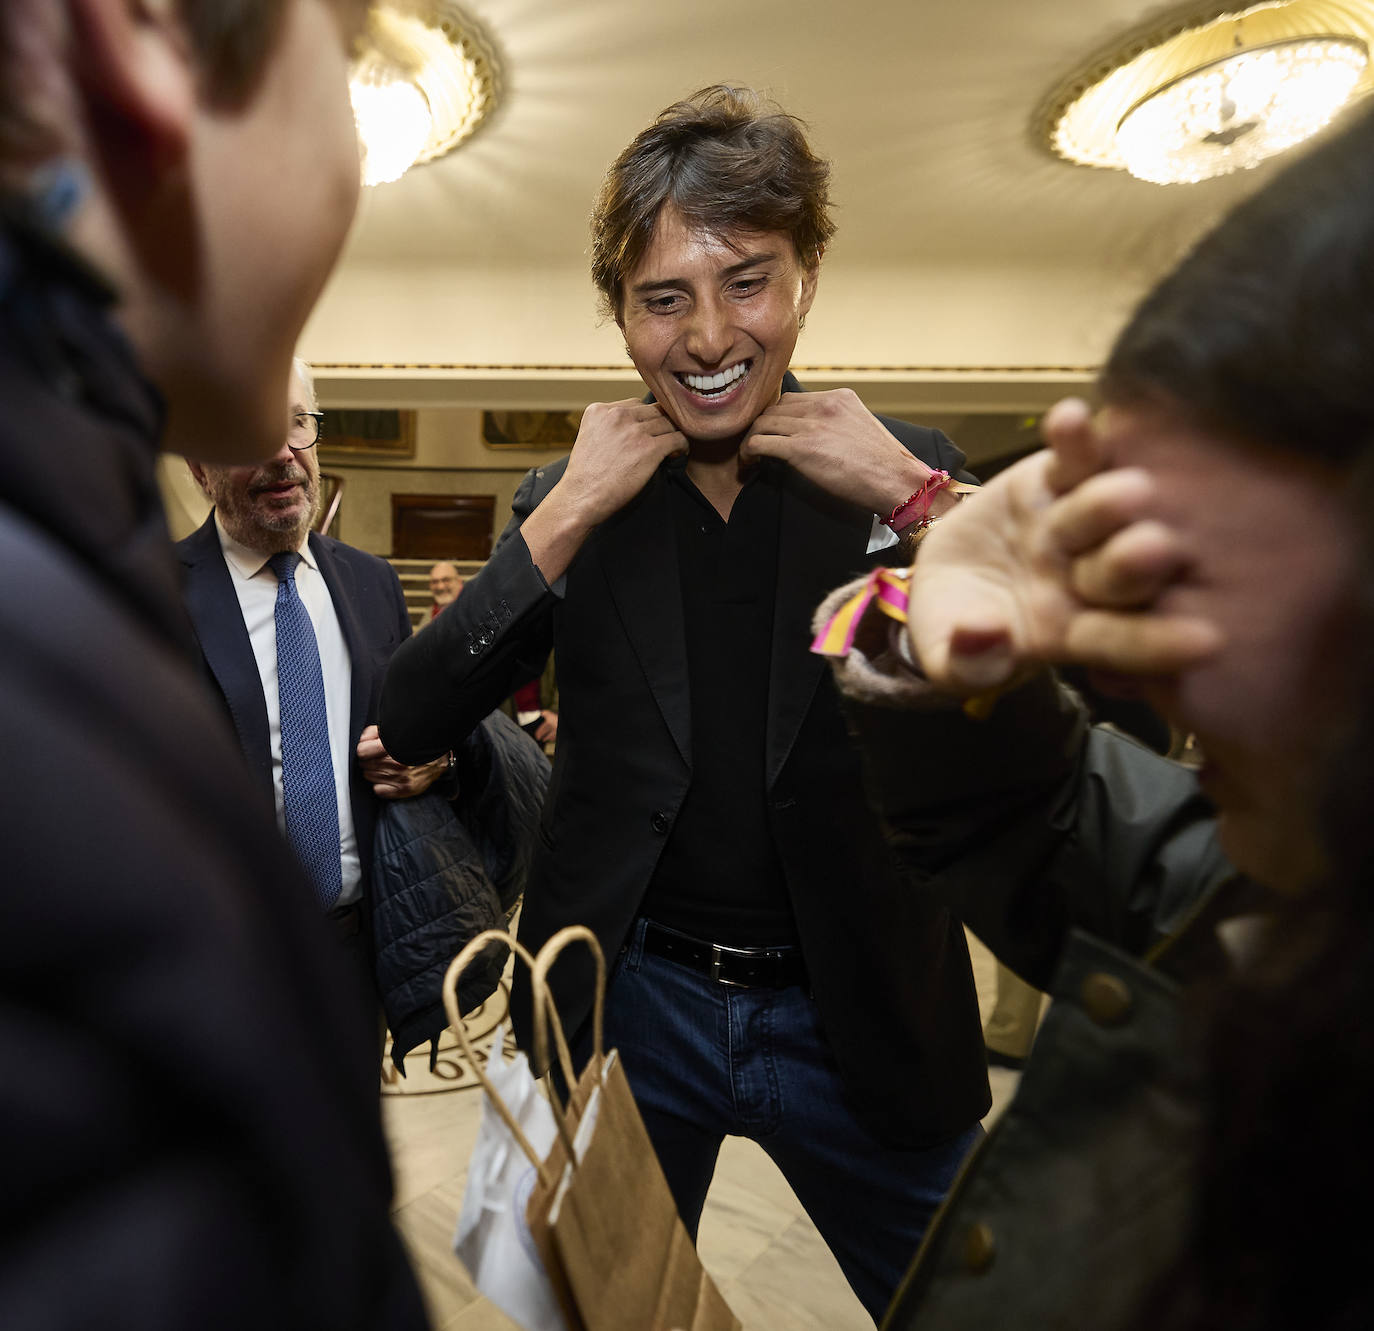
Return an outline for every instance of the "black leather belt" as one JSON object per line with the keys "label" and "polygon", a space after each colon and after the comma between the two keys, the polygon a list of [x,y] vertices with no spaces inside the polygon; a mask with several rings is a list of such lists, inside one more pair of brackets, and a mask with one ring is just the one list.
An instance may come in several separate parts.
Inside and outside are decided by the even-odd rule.
{"label": "black leather belt", "polygon": [[801,952],[797,947],[761,948],[738,948],[706,942],[646,921],[644,950],[703,974],[723,985],[750,988],[784,988],[795,985],[807,986],[808,978]]}

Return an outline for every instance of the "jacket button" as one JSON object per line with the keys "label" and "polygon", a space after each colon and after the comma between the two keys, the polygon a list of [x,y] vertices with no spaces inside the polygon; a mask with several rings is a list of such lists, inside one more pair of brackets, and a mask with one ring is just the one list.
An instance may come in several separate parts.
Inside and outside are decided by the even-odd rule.
{"label": "jacket button", "polygon": [[1131,991],[1122,979],[1115,975],[1104,972],[1097,972],[1087,976],[1082,983],[1080,994],[1083,1006],[1089,1017],[1097,1024],[1103,1026],[1118,1026],[1128,1018],[1133,1005]]}
{"label": "jacket button", "polygon": [[971,1274],[981,1274],[991,1266],[995,1255],[995,1240],[991,1227],[983,1222],[978,1222],[971,1227],[965,1239],[963,1254],[964,1268]]}
{"label": "jacket button", "polygon": [[666,834],[671,826],[671,818],[669,814],[661,810],[653,813],[650,820],[653,831],[660,834]]}

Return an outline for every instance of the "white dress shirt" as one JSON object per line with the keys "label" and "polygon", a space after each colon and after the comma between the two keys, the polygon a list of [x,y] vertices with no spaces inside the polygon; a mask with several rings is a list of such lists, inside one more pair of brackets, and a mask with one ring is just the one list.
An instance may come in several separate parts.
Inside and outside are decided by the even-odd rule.
{"label": "white dress shirt", "polygon": [[[296,569],[296,586],[314,629],[321,661],[340,830],[341,892],[337,906],[346,906],[361,899],[361,871],[350,801],[350,775],[353,764],[354,739],[350,734],[351,690],[351,661],[330,593],[308,544],[308,535],[299,548],[301,560]],[[275,616],[278,579],[265,556],[238,543],[225,531],[216,513],[216,530],[232,579],[259,672],[269,722],[273,785],[279,827],[285,831]]]}
{"label": "white dress shirt", "polygon": [[872,554],[896,544],[900,539],[897,533],[890,529],[879,515],[874,515],[872,522],[866,554]]}

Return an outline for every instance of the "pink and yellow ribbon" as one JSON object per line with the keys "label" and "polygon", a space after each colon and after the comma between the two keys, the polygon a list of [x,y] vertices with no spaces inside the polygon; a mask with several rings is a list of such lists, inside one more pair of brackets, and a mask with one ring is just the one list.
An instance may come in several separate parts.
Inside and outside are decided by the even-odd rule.
{"label": "pink and yellow ribbon", "polygon": [[908,593],[910,569],[897,570],[881,567],[874,570],[858,593],[846,601],[815,638],[811,647],[812,652],[830,657],[845,657],[850,652],[859,624],[870,605],[875,603],[879,611],[900,624],[907,621]]}
{"label": "pink and yellow ribbon", "polygon": [[[870,574],[860,591],[846,601],[824,626],[813,641],[810,651],[827,657],[844,658],[849,654],[862,619],[871,605],[896,622],[906,624],[908,617],[910,570],[879,567]],[[964,711],[971,719],[982,720],[989,715],[1002,690],[994,689],[965,699],[962,705]]]}

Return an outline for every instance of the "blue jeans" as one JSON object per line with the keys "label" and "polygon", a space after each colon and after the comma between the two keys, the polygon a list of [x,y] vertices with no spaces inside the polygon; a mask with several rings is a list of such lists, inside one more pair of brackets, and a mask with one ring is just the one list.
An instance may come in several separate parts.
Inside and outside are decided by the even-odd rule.
{"label": "blue jeans", "polygon": [[[686,1227],[694,1239],[721,1143],[727,1135],[756,1140],[780,1169],[838,1261],[853,1290],[876,1322],[881,1316],[967,1153],[983,1134],[978,1123],[952,1139],[924,1149],[901,1149],[878,1141],[851,1110],[812,998],[799,986],[782,989],[731,988],[669,960],[643,952],[644,921],[639,920],[613,969],[605,1010],[606,1046],[616,1048]],[[579,1041],[579,1067],[591,1035],[588,1030]]]}

